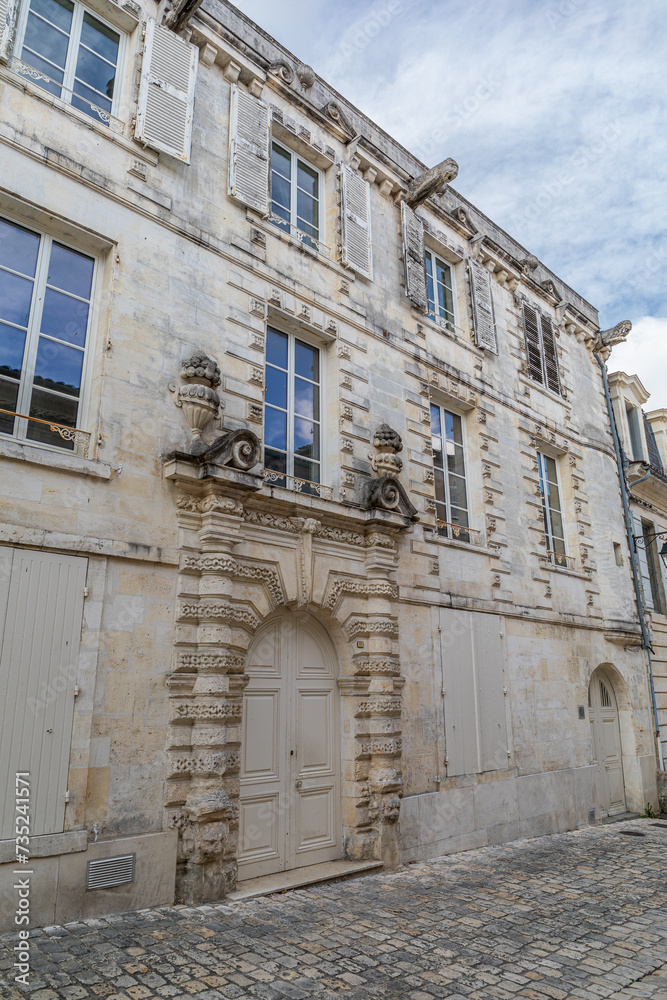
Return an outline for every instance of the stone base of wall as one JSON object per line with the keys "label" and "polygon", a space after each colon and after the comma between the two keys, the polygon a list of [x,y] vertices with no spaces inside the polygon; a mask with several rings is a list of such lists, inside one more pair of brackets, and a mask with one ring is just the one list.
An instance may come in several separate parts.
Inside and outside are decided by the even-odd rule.
{"label": "stone base of wall", "polygon": [[[461,778],[459,786],[403,798],[400,820],[401,859],[403,863],[424,860],[444,854],[580,828],[590,823],[589,812],[596,804],[595,783],[598,771],[597,765],[526,775],[477,775]],[[643,787],[628,795],[628,806],[632,808],[631,800],[644,798],[648,802],[656,802],[655,778],[651,781],[639,758]]]}
{"label": "stone base of wall", "polygon": [[[28,866],[11,862],[0,865],[0,933],[17,931],[14,915],[18,901],[18,892],[14,887],[19,878],[29,878],[30,927],[34,928],[153,906],[173,903],[176,867],[177,830],[89,843],[85,849],[48,857],[32,857]],[[87,861],[136,853],[135,878],[132,883],[107,889],[85,891]],[[20,869],[30,870],[33,875],[13,874]]]}

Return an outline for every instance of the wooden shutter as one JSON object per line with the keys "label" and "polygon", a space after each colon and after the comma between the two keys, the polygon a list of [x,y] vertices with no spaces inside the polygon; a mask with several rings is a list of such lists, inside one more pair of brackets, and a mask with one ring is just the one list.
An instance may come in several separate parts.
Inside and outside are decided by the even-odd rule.
{"label": "wooden shutter", "polygon": [[647,610],[654,610],[653,605],[651,580],[645,543],[643,539],[643,526],[641,518],[633,513],[632,515],[633,531],[636,541],[636,552],[640,575],[644,604]]}
{"label": "wooden shutter", "polygon": [[492,293],[491,275],[488,270],[475,260],[471,258],[469,262],[469,268],[476,344],[480,347],[497,353],[497,345]]}
{"label": "wooden shutter", "polygon": [[648,453],[649,464],[658,471],[663,472],[662,463],[655,436],[653,429],[647,419],[646,414],[642,411],[643,420]]}
{"label": "wooden shutter", "polygon": [[342,241],[342,264],[363,276],[373,280],[370,200],[370,184],[361,178],[357,172],[343,164],[341,168],[341,193]]}
{"label": "wooden shutter", "polygon": [[547,387],[553,391],[559,393],[560,387],[557,352],[555,334],[552,323],[549,317],[542,314],[540,318],[541,324],[545,377]]}
{"label": "wooden shutter", "polygon": [[406,203],[402,201],[401,206],[402,237],[405,272],[405,282],[406,294],[418,308],[427,311],[428,307],[427,282],[426,283],[424,228],[422,221]]}
{"label": "wooden shutter", "polygon": [[231,89],[230,116],[230,137],[228,167],[228,195],[265,216],[269,211],[270,128],[269,105],[254,97],[235,84]]}
{"label": "wooden shutter", "polygon": [[18,7],[18,0],[0,0],[0,61],[7,61],[10,55],[14,37]]}
{"label": "wooden shutter", "polygon": [[0,757],[5,764],[0,791],[0,838],[13,837],[14,774],[18,771],[30,771],[31,805],[31,834],[39,835],[63,832],[74,705],[74,685],[76,681],[87,565],[85,558],[28,550],[0,548],[0,689],[4,692],[0,706]]}
{"label": "wooden shutter", "polygon": [[524,303],[523,314],[523,319],[528,368],[528,373],[531,379],[543,384],[542,355],[537,311]]}
{"label": "wooden shutter", "polygon": [[196,46],[186,42],[168,29],[149,19],[147,23],[142,66],[135,137],[153,149],[157,150],[189,163],[190,157],[195,83],[197,70],[198,50]]}

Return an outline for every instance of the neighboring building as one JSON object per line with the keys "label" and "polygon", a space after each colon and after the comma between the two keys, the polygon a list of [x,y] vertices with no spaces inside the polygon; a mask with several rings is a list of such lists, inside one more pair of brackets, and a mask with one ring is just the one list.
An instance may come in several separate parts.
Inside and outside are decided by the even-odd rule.
{"label": "neighboring building", "polygon": [[626,473],[643,603],[650,626],[653,651],[651,658],[660,736],[660,760],[664,761],[667,756],[667,578],[660,552],[667,540],[667,410],[661,409],[646,412],[642,409],[651,397],[636,375],[629,376],[622,372],[615,372],[608,377],[619,439],[627,464]]}
{"label": "neighboring building", "polygon": [[3,773],[7,774],[2,836],[4,899],[13,892],[15,772],[31,772],[33,922],[45,923],[174,899],[196,901],[219,898],[241,878],[336,859],[382,859],[390,865],[480,845],[571,828],[657,800],[650,691],[632,584],[611,432],[595,350],[605,350],[624,330],[600,332],[596,310],[448,185],[458,170],[451,160],[430,171],[253,23],[223,0],[168,9],[109,0],[1,0],[3,30],[0,315],[0,601]]}

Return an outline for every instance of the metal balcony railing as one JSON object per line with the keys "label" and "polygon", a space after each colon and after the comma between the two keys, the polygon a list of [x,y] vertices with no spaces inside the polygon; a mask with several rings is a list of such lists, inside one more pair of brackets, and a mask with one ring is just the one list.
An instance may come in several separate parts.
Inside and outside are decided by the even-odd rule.
{"label": "metal balcony railing", "polygon": [[319,496],[323,499],[331,500],[333,496],[333,491],[332,487],[327,486],[302,479],[277,471],[265,469],[263,474],[264,482],[270,485],[275,485],[302,494]]}
{"label": "metal balcony railing", "polygon": [[481,543],[481,531],[468,527],[437,519],[438,534],[441,536],[479,546]]}
{"label": "metal balcony railing", "polygon": [[[66,425],[18,413],[0,407],[0,415],[8,416],[19,419],[23,419],[47,428],[52,432],[58,434],[61,439],[66,442],[71,442],[80,449],[80,453],[84,459],[88,457],[91,433]],[[36,441],[34,443],[44,443]]]}
{"label": "metal balcony railing", "polygon": [[[102,123],[108,126],[113,131],[119,134],[125,134],[125,123],[70,89],[24,62],[16,57],[12,57],[9,63],[10,69],[19,74],[37,80],[42,80],[58,87],[61,93],[69,94],[69,101],[63,102],[71,105],[73,97],[87,105],[92,110]],[[54,97],[61,97],[57,93]]]}

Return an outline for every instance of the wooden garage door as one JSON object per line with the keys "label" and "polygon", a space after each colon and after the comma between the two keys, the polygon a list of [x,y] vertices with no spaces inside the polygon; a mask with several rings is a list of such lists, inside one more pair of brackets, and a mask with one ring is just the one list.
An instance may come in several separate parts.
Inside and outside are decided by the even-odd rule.
{"label": "wooden garage door", "polygon": [[0,546],[0,759],[4,762],[0,789],[2,800],[0,839],[12,839],[14,832],[15,773],[30,773],[31,835],[63,832],[77,664],[81,629],[87,559]]}

